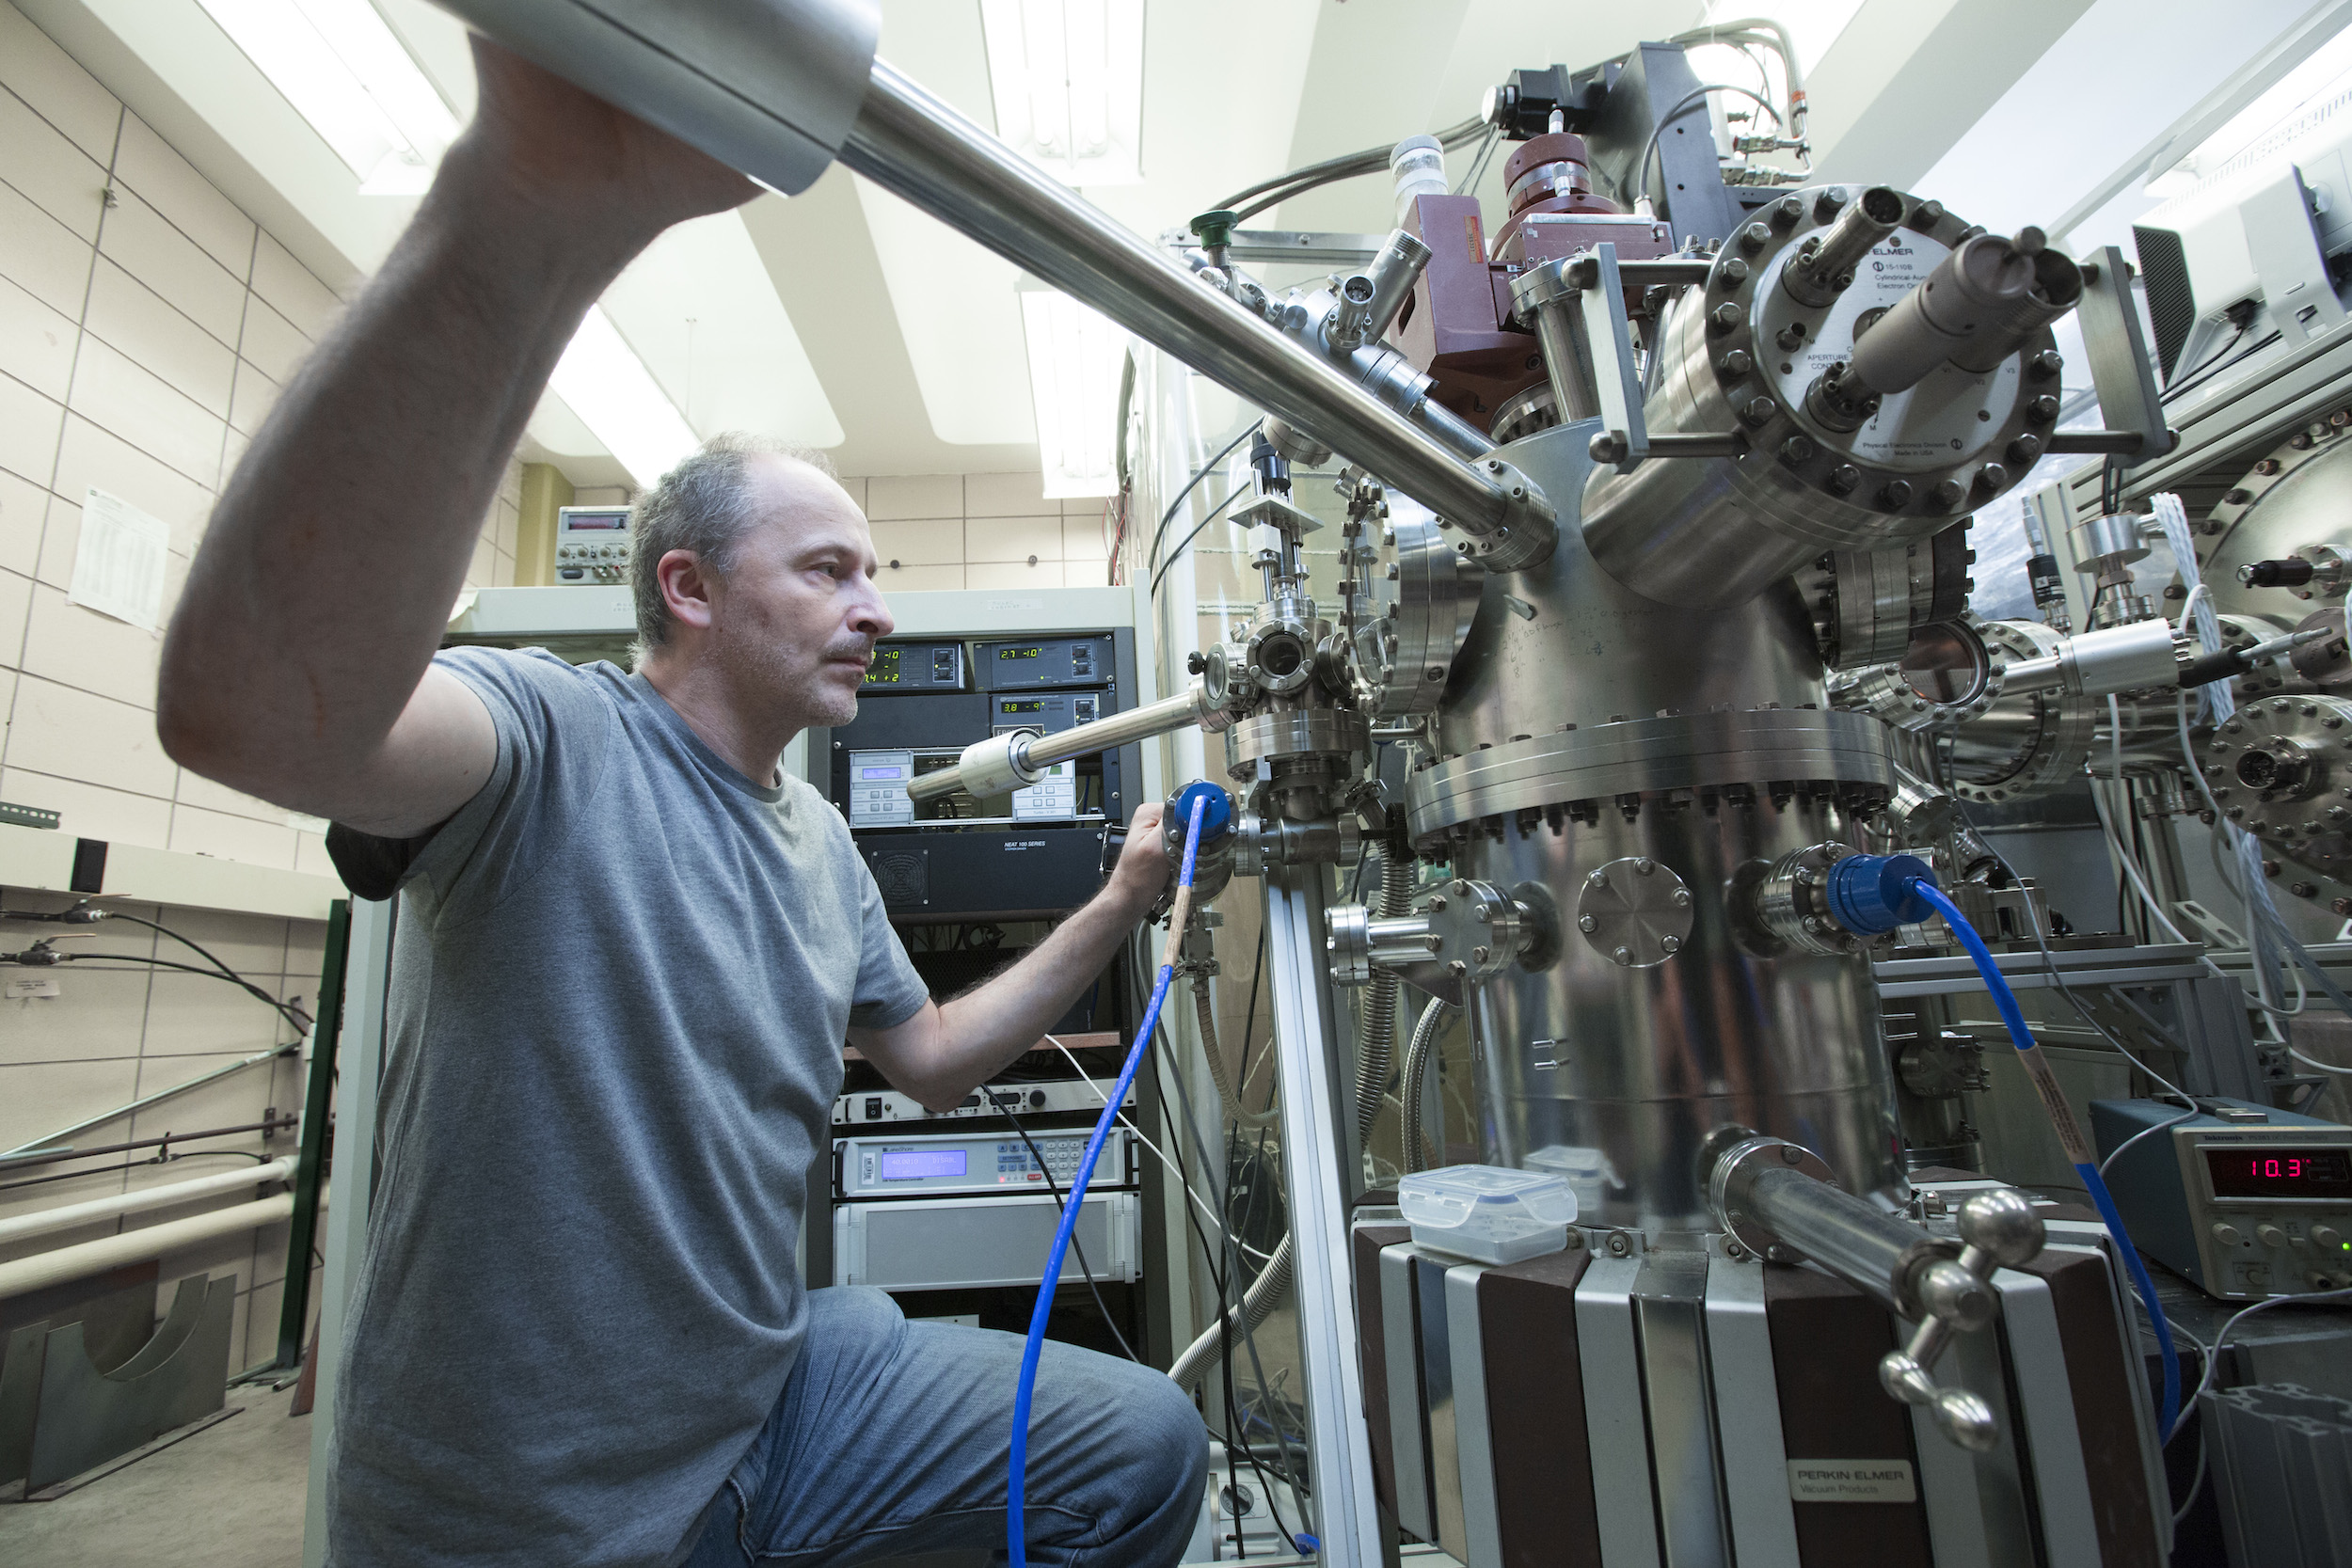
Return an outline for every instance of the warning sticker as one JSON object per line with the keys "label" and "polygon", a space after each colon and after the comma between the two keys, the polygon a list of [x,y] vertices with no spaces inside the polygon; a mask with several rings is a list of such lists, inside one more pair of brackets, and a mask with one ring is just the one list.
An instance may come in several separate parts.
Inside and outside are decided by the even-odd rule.
{"label": "warning sticker", "polygon": [[1856,1502],[1912,1503],[1917,1499],[1912,1463],[1904,1460],[1789,1460],[1787,1465],[1791,1501],[1804,1502]]}

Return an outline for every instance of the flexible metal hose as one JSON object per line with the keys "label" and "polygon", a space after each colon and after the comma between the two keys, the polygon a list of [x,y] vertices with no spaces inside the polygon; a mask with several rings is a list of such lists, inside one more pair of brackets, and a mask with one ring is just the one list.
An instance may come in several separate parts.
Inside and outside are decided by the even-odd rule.
{"label": "flexible metal hose", "polygon": [[[1375,972],[1369,988],[1360,1041],[1357,1092],[1357,1118],[1359,1141],[1368,1136],[1385,1098],[1393,1067],[1400,980],[1395,973],[1383,967]],[[1402,917],[1407,911],[1413,880],[1412,862],[1405,856],[1382,855],[1376,915],[1384,919]]]}
{"label": "flexible metal hose", "polygon": [[[1292,1280],[1294,1238],[1288,1233],[1245,1291],[1240,1306],[1198,1337],[1172,1363],[1168,1376],[1187,1392],[1192,1392],[1221,1359],[1228,1338],[1254,1331],[1288,1293]],[[1375,985],[1364,1048],[1359,1053],[1357,1104],[1359,1140],[1368,1136],[1383,1101],[1392,1059],[1397,984],[1391,975],[1385,1004]],[[1383,915],[1401,914],[1409,896],[1412,877],[1410,862],[1383,860],[1381,903]],[[1220,1073],[1203,999],[1203,1036],[1216,1075]],[[1387,1026],[1375,1053],[1374,1038],[1381,1018]]]}
{"label": "flexible metal hose", "polygon": [[1403,1164],[1407,1173],[1429,1169],[1425,1160],[1422,1105],[1422,1085],[1430,1059],[1436,1054],[1437,1039],[1460,1009],[1439,999],[1433,999],[1424,1010],[1409,1041],[1402,1088],[1404,1122]]}

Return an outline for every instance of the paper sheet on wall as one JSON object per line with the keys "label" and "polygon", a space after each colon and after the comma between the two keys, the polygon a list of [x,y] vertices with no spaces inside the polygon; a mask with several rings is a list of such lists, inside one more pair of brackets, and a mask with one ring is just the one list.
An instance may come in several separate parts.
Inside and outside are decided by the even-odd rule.
{"label": "paper sheet on wall", "polygon": [[152,632],[157,629],[162,610],[169,531],[167,524],[93,486],[87,491],[68,601]]}

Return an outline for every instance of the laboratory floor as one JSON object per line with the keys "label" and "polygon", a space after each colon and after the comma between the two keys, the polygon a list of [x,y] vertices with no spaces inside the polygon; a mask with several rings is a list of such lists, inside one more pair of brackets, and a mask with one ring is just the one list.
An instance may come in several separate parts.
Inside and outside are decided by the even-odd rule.
{"label": "laboratory floor", "polygon": [[301,1560],[311,1418],[287,1415],[294,1390],[231,1389],[228,1405],[240,1413],[53,1501],[0,1504],[0,1561],[16,1568],[298,1568]]}

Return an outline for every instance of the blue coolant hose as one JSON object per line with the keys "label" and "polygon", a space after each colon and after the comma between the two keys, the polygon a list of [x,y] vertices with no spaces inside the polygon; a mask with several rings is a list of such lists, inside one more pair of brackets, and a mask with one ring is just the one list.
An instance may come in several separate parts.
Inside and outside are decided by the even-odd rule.
{"label": "blue coolant hose", "polygon": [[2160,1348],[2163,1380],[2159,1442],[2169,1442],[2180,1418],[2181,1374],[2173,1337],[2152,1279],[2129,1235],[2085,1138],[2029,1031],[2016,999],[1990,952],[1964,915],[1930,879],[1915,878],[1907,884],[1908,890],[1932,906],[1969,954],[1995,1003],[2011,1039],[2051,1118],[2055,1132],[2115,1241],[2152,1323]]}
{"label": "blue coolant hose", "polygon": [[1192,797],[1168,944],[1134,1043],[1078,1163],[1047,1259],[1020,1366],[1013,1408],[1008,1485],[1008,1550],[1011,1568],[1026,1568],[1025,1525],[1025,1465],[1034,1386],[1052,1305],[1082,1204],[1103,1146],[1115,1122],[1153,1032],[1173,975],[1172,958],[1186,918],[1208,792],[1195,788]]}

